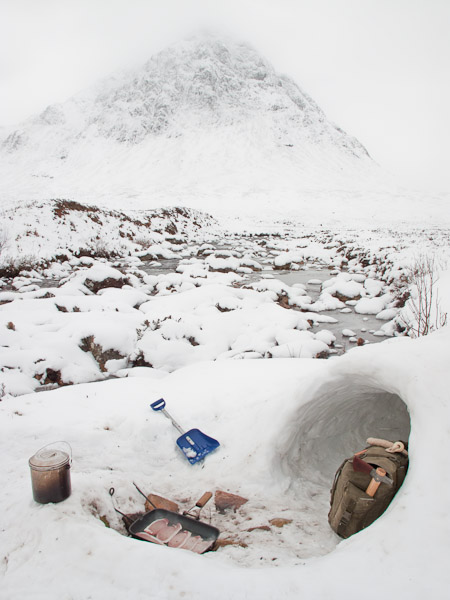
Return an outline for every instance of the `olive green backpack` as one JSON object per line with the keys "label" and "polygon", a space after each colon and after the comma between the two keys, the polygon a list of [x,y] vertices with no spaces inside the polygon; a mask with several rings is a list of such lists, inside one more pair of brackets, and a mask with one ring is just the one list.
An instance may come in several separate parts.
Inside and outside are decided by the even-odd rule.
{"label": "olive green backpack", "polygon": [[[365,528],[375,521],[386,509],[402,484],[408,468],[408,458],[404,443],[400,442],[385,442],[391,449],[390,453],[385,448],[378,445],[372,445],[356,455],[360,459],[375,469],[379,467],[385,471],[388,478],[392,480],[392,486],[382,481],[377,488],[373,496],[369,495],[372,491],[369,487],[374,485],[373,478],[369,473],[355,470],[352,457],[345,460],[336,473],[331,491],[330,510],[328,516],[328,520],[331,527],[340,537],[346,538]],[[392,451],[393,447],[397,447],[397,451]]]}

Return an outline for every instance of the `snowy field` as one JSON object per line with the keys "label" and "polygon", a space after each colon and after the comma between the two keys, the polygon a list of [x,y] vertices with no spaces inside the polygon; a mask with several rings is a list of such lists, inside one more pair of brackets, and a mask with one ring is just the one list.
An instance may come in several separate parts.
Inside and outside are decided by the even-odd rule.
{"label": "snowy field", "polygon": [[425,255],[434,260],[433,312],[430,318],[433,328],[447,311],[446,268],[448,249],[446,229],[411,230],[406,232],[348,230],[310,229],[295,224],[295,219],[238,232],[226,228],[213,218],[201,212],[174,209],[141,214],[141,222],[126,213],[106,211],[59,201],[34,205],[7,213],[8,242],[2,253],[3,276],[0,289],[1,344],[0,359],[0,382],[2,394],[20,395],[51,386],[84,383],[128,375],[130,368],[145,367],[167,373],[198,362],[234,359],[327,358],[342,354],[352,346],[373,343],[392,337],[414,332],[414,299],[417,295],[410,274]]}
{"label": "snowy field", "polygon": [[[31,268],[3,278],[0,294],[1,375],[1,467],[2,598],[107,598],[252,597],[360,598],[360,589],[369,589],[365,597],[376,598],[387,590],[401,598],[445,598],[450,581],[447,573],[449,496],[441,479],[447,468],[449,327],[417,340],[407,337],[405,327],[414,321],[411,306],[415,292],[407,277],[419,256],[434,256],[439,269],[437,285],[441,313],[449,311],[448,233],[445,227],[361,230],[357,227],[308,229],[291,219],[271,224],[239,223],[235,231],[204,215],[160,214],[157,230],[121,220],[130,234],[122,239],[121,256],[93,256],[98,224],[78,207],[62,215],[52,204],[22,217],[36,223],[37,236],[28,234],[16,211],[4,265],[21,256],[43,258]],[[328,527],[329,492],[335,471],[344,458],[363,448],[368,436],[409,440],[411,465],[405,484],[386,513],[370,528],[343,542]],[[239,509],[220,512],[211,499],[201,518],[219,528],[222,545],[203,556],[130,539],[108,493],[114,486],[116,507],[128,514],[144,513],[144,500],[133,485],[177,502],[181,511],[192,507],[204,491],[225,491],[248,499]],[[73,455],[71,496],[60,504],[39,505],[32,500],[28,459],[42,446],[62,439],[71,444]],[[185,429],[196,427],[220,441],[220,448],[192,467],[174,444],[178,434],[167,419],[151,410],[150,403],[164,397],[169,411]],[[118,215],[96,214],[107,229],[106,241],[116,239]],[[38,214],[52,215],[41,228]],[[76,256],[76,248],[86,248],[85,256]],[[436,462],[435,447],[444,448]]]}

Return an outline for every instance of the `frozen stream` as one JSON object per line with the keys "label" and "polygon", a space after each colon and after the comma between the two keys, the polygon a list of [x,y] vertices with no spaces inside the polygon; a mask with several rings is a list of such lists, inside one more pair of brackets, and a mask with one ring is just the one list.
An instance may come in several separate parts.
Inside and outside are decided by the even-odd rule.
{"label": "frozen stream", "polygon": [[[356,313],[350,304],[346,309],[320,312],[320,314],[336,319],[335,323],[318,324],[312,327],[314,331],[325,328],[333,333],[336,337],[336,341],[335,345],[340,354],[350,347],[354,347],[355,343],[349,341],[349,338],[342,335],[342,330],[349,329],[355,333],[355,337],[360,337],[369,343],[379,342],[383,340],[385,336],[374,335],[380,328],[382,322],[373,315],[364,315]],[[270,272],[275,278],[289,285],[301,284],[306,286],[307,294],[311,297],[313,302],[319,297],[321,289],[321,284],[312,282],[323,282],[333,277],[328,269],[309,268],[304,270],[292,271]]]}

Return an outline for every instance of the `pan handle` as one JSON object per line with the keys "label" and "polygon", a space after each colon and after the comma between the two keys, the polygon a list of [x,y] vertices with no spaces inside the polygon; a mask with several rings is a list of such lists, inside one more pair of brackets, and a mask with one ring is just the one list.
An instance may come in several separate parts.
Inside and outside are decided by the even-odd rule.
{"label": "pan handle", "polygon": [[[198,520],[200,519],[200,514],[202,509],[211,498],[213,494],[211,493],[213,492],[205,492],[197,502],[194,507],[188,510],[183,512],[183,515],[188,516],[190,516]],[[198,508],[198,510],[195,515],[191,512],[196,508]]]}
{"label": "pan handle", "polygon": [[213,494],[211,493],[213,492],[205,492],[199,500],[197,501],[196,506],[202,509],[211,498]]}

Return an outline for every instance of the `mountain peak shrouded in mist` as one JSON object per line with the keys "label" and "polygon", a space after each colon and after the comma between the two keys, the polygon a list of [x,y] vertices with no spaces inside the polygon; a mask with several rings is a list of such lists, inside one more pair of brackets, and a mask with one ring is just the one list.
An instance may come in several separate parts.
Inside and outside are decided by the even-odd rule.
{"label": "mountain peak shrouded in mist", "polygon": [[109,78],[63,103],[49,106],[38,116],[27,121],[7,137],[2,146],[2,156],[24,167],[34,179],[34,194],[39,189],[68,196],[87,194],[92,201],[98,195],[119,193],[134,197],[161,198],[175,195],[180,203],[183,195],[230,193],[234,196],[264,190],[270,193],[273,187],[282,183],[284,188],[342,186],[359,171],[370,172],[376,168],[362,145],[326,119],[318,105],[289,78],[276,72],[267,60],[247,44],[203,34],[179,42],[158,53],[134,72]]}
{"label": "mountain peak shrouded in mist", "polygon": [[[287,77],[277,74],[269,63],[247,44],[223,40],[209,34],[202,34],[173,45],[154,56],[141,68],[121,81],[107,79],[98,93],[81,94],[64,104],[48,106],[31,124],[64,129],[68,125],[73,112],[79,112],[78,130],[73,132],[75,136],[93,134],[123,142],[139,143],[150,135],[166,134],[173,135],[182,132],[184,122],[201,127],[233,124],[250,119],[257,115],[271,121],[273,130],[281,142],[284,134],[288,143],[289,135],[299,134],[307,139],[319,142],[323,138],[338,144],[357,156],[367,154],[358,142],[327,121],[325,115],[315,102]],[[4,144],[9,150],[18,149],[17,136],[13,134]]]}

